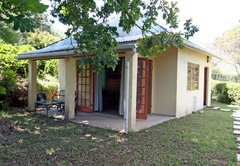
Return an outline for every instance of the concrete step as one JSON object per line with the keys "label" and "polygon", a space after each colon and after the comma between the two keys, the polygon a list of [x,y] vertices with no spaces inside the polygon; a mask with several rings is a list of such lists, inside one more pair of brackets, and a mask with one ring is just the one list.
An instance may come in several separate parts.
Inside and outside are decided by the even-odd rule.
{"label": "concrete step", "polygon": [[234,128],[234,134],[236,135],[240,135],[240,130],[235,130]]}
{"label": "concrete step", "polygon": [[233,113],[233,117],[236,118],[240,118],[240,113]]}
{"label": "concrete step", "polygon": [[234,130],[240,130],[240,126],[238,125],[233,125]]}
{"label": "concrete step", "polygon": [[240,122],[240,118],[234,118],[234,121],[236,121]]}
{"label": "concrete step", "polygon": [[228,109],[219,109],[222,111],[226,112],[230,112],[232,110]]}
{"label": "concrete step", "polygon": [[239,112],[240,114],[240,110],[233,110],[233,113],[238,113]]}
{"label": "concrete step", "polygon": [[237,154],[237,161],[240,161],[240,154]]}
{"label": "concrete step", "polygon": [[233,124],[236,125],[240,125],[240,122],[238,121],[234,121]]}
{"label": "concrete step", "polygon": [[240,137],[237,137],[236,139],[237,140],[235,141],[240,143]]}

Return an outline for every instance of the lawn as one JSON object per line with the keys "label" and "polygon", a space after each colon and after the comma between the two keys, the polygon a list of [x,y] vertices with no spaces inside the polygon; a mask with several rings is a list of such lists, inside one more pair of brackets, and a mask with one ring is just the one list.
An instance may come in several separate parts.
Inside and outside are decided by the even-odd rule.
{"label": "lawn", "polygon": [[228,104],[223,103],[212,100],[211,102],[211,106],[218,107],[220,107],[222,109],[237,110],[239,110],[240,108],[240,107],[236,105]]}
{"label": "lawn", "polygon": [[95,165],[189,165],[234,165],[236,162],[236,145],[232,127],[233,123],[232,113],[219,111],[205,110],[204,113],[195,113],[179,119],[174,119],[164,123],[136,133],[131,132],[125,135],[109,130],[101,129],[74,123],[62,121],[36,114],[24,112],[16,112],[12,113],[0,112],[0,126],[6,126],[0,130],[0,165]]}

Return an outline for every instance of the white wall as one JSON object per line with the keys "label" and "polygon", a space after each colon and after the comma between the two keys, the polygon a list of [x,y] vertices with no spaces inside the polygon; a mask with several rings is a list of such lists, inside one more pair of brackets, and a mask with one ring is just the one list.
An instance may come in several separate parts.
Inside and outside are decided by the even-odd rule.
{"label": "white wall", "polygon": [[[208,64],[207,61],[207,55],[188,48],[184,48],[182,51],[182,49],[178,49],[177,71],[177,94],[176,117],[181,117],[191,113],[196,109],[198,110],[203,108],[204,90],[204,68],[207,67],[209,72],[208,75],[207,101],[207,105],[211,104],[210,96],[211,88],[211,78],[212,62],[212,58],[210,57]],[[187,70],[188,62],[196,64],[200,65],[199,66],[199,88],[196,90],[187,90]],[[197,98],[197,103],[195,106],[196,100]]]}
{"label": "white wall", "polygon": [[152,89],[152,113],[157,114],[162,114],[166,115],[175,116],[176,112],[176,96],[177,88],[176,90],[177,80],[177,48],[173,47],[171,47],[168,51],[158,55],[154,58],[152,58],[153,62]]}

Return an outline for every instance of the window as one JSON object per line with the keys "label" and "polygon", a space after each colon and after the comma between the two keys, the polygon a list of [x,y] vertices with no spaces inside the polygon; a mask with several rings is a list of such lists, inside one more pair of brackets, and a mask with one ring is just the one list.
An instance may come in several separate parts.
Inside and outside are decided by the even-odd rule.
{"label": "window", "polygon": [[188,63],[187,79],[187,90],[194,90],[198,89],[199,83],[199,65],[191,63]]}

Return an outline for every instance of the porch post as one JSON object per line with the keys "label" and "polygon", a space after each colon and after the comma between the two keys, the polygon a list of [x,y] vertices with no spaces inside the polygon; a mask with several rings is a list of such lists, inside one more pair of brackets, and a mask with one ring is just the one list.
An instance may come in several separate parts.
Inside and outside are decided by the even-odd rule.
{"label": "porch post", "polygon": [[65,119],[68,120],[74,118],[75,104],[75,98],[76,80],[76,72],[75,59],[71,57],[67,58],[66,57],[65,76]]}
{"label": "porch post", "polygon": [[28,84],[28,109],[31,110],[35,110],[35,105],[37,89],[37,65],[36,60],[29,60],[29,67]]}
{"label": "porch post", "polygon": [[58,62],[58,83],[59,81],[58,89],[60,90],[64,90],[65,88],[65,67],[66,67],[65,63],[65,59],[59,59]]}
{"label": "porch post", "polygon": [[[136,129],[136,104],[137,84],[137,61],[138,55],[139,54],[135,53],[130,60],[130,66],[129,85],[129,102],[128,111],[129,109],[128,116],[128,126],[129,130],[135,131]],[[131,54],[133,52],[127,52],[126,55],[125,59],[125,63],[127,63],[126,61]],[[125,71],[125,81],[126,79],[126,69]],[[125,89],[126,87],[128,85],[125,85]]]}

